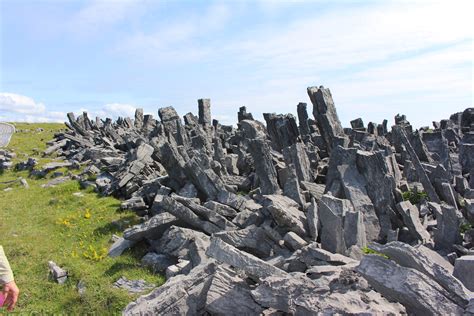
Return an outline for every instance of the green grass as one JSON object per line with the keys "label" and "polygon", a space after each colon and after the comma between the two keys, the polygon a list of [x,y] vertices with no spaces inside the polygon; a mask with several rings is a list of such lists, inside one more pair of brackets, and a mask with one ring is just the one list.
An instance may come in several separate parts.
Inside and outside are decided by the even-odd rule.
{"label": "green grass", "polygon": [[425,191],[417,192],[413,190],[409,190],[411,191],[406,191],[402,193],[403,200],[405,201],[409,201],[414,205],[415,205],[419,204],[422,200],[428,200],[428,195]]}
{"label": "green grass", "polygon": [[[122,276],[132,279],[142,279],[159,285],[163,283],[163,278],[140,266],[139,260],[146,252],[145,246],[141,244],[117,258],[110,258],[105,255],[109,247],[112,234],[120,234],[123,228],[137,223],[138,219],[134,213],[118,211],[121,201],[111,197],[100,197],[93,192],[81,190],[77,181],[69,181],[54,188],[41,188],[41,185],[49,181],[49,177],[42,179],[30,179],[27,171],[17,172],[10,170],[0,175],[0,182],[16,179],[21,176],[29,181],[30,189],[24,189],[18,182],[11,186],[13,190],[6,192],[2,190],[8,185],[0,184],[0,243],[4,248],[14,271],[16,281],[21,291],[20,297],[16,311],[24,314],[39,313],[87,314],[119,314],[124,307],[136,297],[123,290],[113,288],[112,283]],[[14,149],[18,156],[17,161],[25,160],[28,156],[38,158],[46,147],[45,142],[51,139],[54,132],[65,127],[60,124],[16,124],[18,129],[29,129],[30,132],[18,133],[14,135],[8,149]],[[48,260],[54,261],[69,272],[69,278],[65,285],[60,285],[49,279],[48,272]],[[81,279],[87,290],[82,297],[78,292],[76,286]],[[45,128],[45,132],[35,132],[37,127]],[[46,163],[51,158],[41,158],[42,163]],[[82,192],[82,197],[72,195],[76,192]],[[40,151],[32,151],[36,147]]]}
{"label": "green grass", "polygon": [[377,255],[383,257],[387,259],[389,259],[390,258],[386,255],[372,249],[367,247],[363,247],[362,250],[362,252],[366,255]]}
{"label": "green grass", "polygon": [[464,223],[460,225],[460,232],[463,234],[467,232],[469,230],[473,228],[473,226],[469,223]]}

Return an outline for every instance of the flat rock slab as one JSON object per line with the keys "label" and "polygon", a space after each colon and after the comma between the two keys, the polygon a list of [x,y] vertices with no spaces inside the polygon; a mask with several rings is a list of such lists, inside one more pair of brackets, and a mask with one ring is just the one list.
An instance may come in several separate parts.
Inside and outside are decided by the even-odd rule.
{"label": "flat rock slab", "polygon": [[463,314],[464,308],[456,304],[448,298],[449,294],[444,288],[424,274],[414,269],[403,267],[390,260],[377,255],[366,255],[362,260],[356,271],[366,278],[369,283],[378,292],[388,299],[398,302],[404,305],[409,313],[424,315],[459,315]]}
{"label": "flat rock slab", "polygon": [[42,188],[47,188],[54,187],[58,185],[66,182],[72,178],[68,177],[58,177],[46,183],[41,185]]}
{"label": "flat rock slab", "polygon": [[153,284],[152,284],[140,279],[141,280],[129,280],[125,277],[122,276],[121,278],[117,280],[114,284],[114,287],[126,290],[130,293],[134,294],[141,293],[151,290],[157,286]]}
{"label": "flat rock slab", "polygon": [[243,251],[241,251],[216,237],[211,237],[211,243],[206,253],[210,257],[244,271],[250,276],[261,278],[267,277],[273,275],[283,275],[287,274],[283,270],[279,269],[260,259]]}

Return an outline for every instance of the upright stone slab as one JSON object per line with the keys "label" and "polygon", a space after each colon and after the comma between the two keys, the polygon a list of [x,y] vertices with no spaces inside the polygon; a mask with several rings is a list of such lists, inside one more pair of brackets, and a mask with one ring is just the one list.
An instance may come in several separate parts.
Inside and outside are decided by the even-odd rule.
{"label": "upright stone slab", "polygon": [[440,203],[440,199],[435,190],[422,165],[405,132],[402,127],[398,126],[394,126],[392,132],[397,137],[400,139],[402,144],[404,145],[410,156],[418,175],[419,179],[432,202]]}
{"label": "upright stone slab", "polygon": [[255,163],[255,167],[257,176],[260,182],[260,189],[262,194],[277,194],[281,192],[277,179],[277,173],[273,164],[272,158],[270,152],[270,148],[266,141],[259,139],[254,139],[249,142],[249,149]]}
{"label": "upright stone slab", "polygon": [[457,209],[451,206],[445,205],[441,205],[434,203],[429,203],[429,206],[435,215],[437,223],[437,226],[434,235],[435,247],[438,249],[444,249],[449,251],[453,250],[453,246],[462,242],[462,239],[460,231],[460,225],[461,225],[463,216]]}
{"label": "upright stone slab", "polygon": [[283,153],[285,161],[287,165],[293,164],[299,181],[303,181],[312,182],[313,180],[313,176],[311,172],[311,168],[309,159],[307,154],[305,150],[305,145],[301,143],[296,143],[292,145],[283,149]]}
{"label": "upright stone slab", "polygon": [[308,121],[307,107],[307,103],[299,103],[297,106],[297,110],[299,125],[299,129],[302,136],[309,135],[310,133],[310,129]]}
{"label": "upright stone slab", "polygon": [[243,120],[254,120],[252,115],[251,113],[247,113],[246,107],[244,106],[243,106],[239,108],[238,117],[238,122],[241,122]]}
{"label": "upright stone slab", "polygon": [[274,149],[279,151],[283,148],[289,146],[293,144],[297,141],[299,135],[299,131],[297,126],[295,117],[293,115],[289,114],[284,115],[280,114],[277,115],[273,113],[264,113],[263,115],[266,121],[267,125],[267,130],[269,135],[272,142],[271,144]]}
{"label": "upright stone slab", "polygon": [[469,256],[464,256],[460,258],[456,259],[454,269],[453,275],[461,281],[464,285],[467,288],[471,291],[474,291],[474,255],[467,255]]}
{"label": "upright stone slab", "polygon": [[313,106],[313,114],[320,132],[326,143],[329,153],[333,146],[333,142],[336,137],[345,135],[343,129],[338,117],[332,96],[330,90],[320,86],[319,88],[315,87],[308,87],[307,91]]}
{"label": "upright stone slab", "polygon": [[141,108],[137,108],[135,112],[135,118],[134,125],[136,129],[141,129],[143,126],[143,119],[144,121],[143,113],[143,109]]}
{"label": "upright stone slab", "polygon": [[199,124],[206,125],[211,125],[212,121],[211,116],[210,103],[210,99],[199,99],[198,102],[199,120]]}

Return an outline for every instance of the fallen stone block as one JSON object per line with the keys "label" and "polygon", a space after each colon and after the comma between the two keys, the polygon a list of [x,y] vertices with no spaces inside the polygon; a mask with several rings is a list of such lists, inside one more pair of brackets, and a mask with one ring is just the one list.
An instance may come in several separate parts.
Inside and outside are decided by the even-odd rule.
{"label": "fallen stone block", "polygon": [[414,269],[403,267],[390,260],[377,255],[366,255],[355,270],[367,279],[370,284],[378,292],[388,299],[403,304],[406,308],[408,313],[436,315],[461,315],[465,309],[449,299],[449,294],[446,290],[433,280],[424,274]]}
{"label": "fallen stone block", "polygon": [[167,212],[164,212],[154,216],[147,221],[143,223],[134,226],[125,230],[123,236],[125,239],[133,241],[139,241],[143,239],[159,239],[165,231],[174,225],[177,225],[181,223],[175,216]]}
{"label": "fallen stone block", "polygon": [[211,237],[211,243],[206,253],[210,257],[244,271],[250,276],[261,278],[273,275],[285,275],[284,271],[275,267],[256,257],[240,250],[228,244],[216,237]]}
{"label": "fallen stone block", "polygon": [[108,254],[109,257],[117,257],[121,255],[124,251],[130,248],[137,243],[136,242],[136,241],[131,240],[127,240],[123,238],[119,237],[113,244],[109,249]]}

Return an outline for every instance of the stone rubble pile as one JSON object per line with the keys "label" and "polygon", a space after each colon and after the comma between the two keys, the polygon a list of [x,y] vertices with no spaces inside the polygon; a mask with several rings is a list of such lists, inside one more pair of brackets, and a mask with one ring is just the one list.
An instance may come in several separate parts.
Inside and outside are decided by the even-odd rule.
{"label": "stone rubble pile", "polygon": [[11,168],[13,165],[12,158],[13,160],[16,156],[17,155],[13,152],[7,150],[1,149],[0,150],[0,171],[6,170]]}
{"label": "stone rubble pile", "polygon": [[297,104],[297,115],[264,113],[265,124],[254,119],[244,106],[239,109],[237,128],[223,125],[211,118],[210,99],[198,100],[198,117],[188,112],[183,121],[172,106],[158,109],[159,120],[138,109],[134,118],[91,120],[86,113],[76,117],[70,112],[67,132],[57,134],[44,154],[56,153],[65,158],[64,164],[87,164],[80,181],[86,187],[93,187],[100,193],[123,198],[122,209],[131,210],[143,218],[142,223],[127,229],[111,248],[110,255],[115,256],[138,243],[147,243],[150,251],[142,258],[142,264],[168,277],[164,285],[130,303],[123,312],[127,315],[187,314],[247,315],[340,313],[345,314],[412,314],[461,315],[474,310],[473,289],[474,249],[474,108],[469,108],[433,125],[415,130],[403,115],[395,116],[395,125],[389,128],[386,119],[382,124],[370,123],[366,127],[361,118],[351,121],[351,128],[342,128],[331,93],[325,87],[309,87],[308,92],[314,119],[309,117],[306,103]]}

